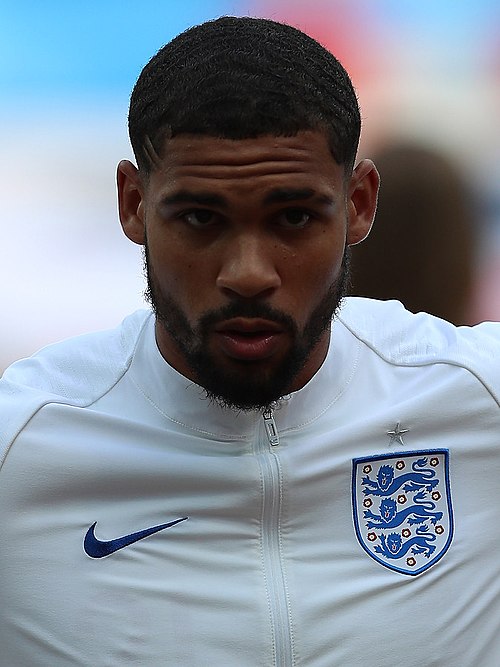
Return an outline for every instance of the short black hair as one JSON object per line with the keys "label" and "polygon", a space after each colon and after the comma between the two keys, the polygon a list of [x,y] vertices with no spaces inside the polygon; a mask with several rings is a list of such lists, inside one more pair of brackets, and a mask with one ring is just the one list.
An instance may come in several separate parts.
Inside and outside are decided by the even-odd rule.
{"label": "short black hair", "polygon": [[193,27],[180,34],[158,51],[143,69],[132,92],[129,113],[129,135],[139,168],[147,174],[152,170],[151,148],[162,157],[165,139],[182,134],[200,134],[231,139],[253,138],[264,135],[293,136],[302,130],[325,130],[334,159],[350,173],[353,167],[358,146],[361,124],[358,100],[349,76],[338,60],[314,39],[292,26],[261,18],[225,16]]}

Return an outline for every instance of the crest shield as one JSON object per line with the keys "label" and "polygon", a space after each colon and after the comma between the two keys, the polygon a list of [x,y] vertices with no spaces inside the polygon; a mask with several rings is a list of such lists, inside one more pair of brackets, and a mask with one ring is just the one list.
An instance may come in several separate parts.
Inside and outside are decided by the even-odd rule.
{"label": "crest shield", "polygon": [[428,569],[441,559],[450,546],[453,535],[453,517],[449,479],[448,450],[436,449],[393,454],[395,453],[353,459],[352,490],[353,515],[356,534],[361,546],[372,558],[385,567],[407,575],[417,575]]}

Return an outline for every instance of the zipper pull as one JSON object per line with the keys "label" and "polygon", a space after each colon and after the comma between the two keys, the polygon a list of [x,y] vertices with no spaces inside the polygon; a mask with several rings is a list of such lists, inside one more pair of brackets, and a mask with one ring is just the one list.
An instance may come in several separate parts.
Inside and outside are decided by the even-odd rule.
{"label": "zipper pull", "polygon": [[280,444],[278,432],[274,418],[272,409],[268,409],[262,413],[263,417],[267,435],[269,442],[271,446],[276,446]]}

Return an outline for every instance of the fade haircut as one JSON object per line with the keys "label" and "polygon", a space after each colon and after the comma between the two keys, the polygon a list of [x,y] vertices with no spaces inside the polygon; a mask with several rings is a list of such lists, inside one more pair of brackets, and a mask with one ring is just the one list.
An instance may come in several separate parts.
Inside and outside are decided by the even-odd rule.
{"label": "fade haircut", "polygon": [[333,158],[350,174],[356,157],[361,125],[358,102],[349,76],[337,59],[315,40],[294,27],[267,19],[244,17],[221,17],[186,30],[160,49],[143,69],[132,92],[129,113],[129,131],[131,143],[140,170],[147,176],[153,168],[155,153],[162,158],[166,139],[182,134],[199,134],[230,139],[254,138],[262,135],[293,136],[302,130],[320,130],[326,133]]}

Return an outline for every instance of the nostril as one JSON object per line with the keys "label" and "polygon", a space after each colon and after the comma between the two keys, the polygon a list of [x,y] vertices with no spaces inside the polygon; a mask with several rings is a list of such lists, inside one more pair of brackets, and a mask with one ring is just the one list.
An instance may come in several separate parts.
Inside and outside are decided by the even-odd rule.
{"label": "nostril", "polygon": [[232,258],[222,266],[217,279],[217,287],[222,290],[231,292],[245,298],[249,298],[266,294],[271,292],[278,288],[281,284],[280,276],[274,263],[269,261],[264,261],[262,257],[253,257],[253,259],[248,256],[242,260],[235,257]]}
{"label": "nostril", "polygon": [[268,286],[263,288],[253,285],[242,285],[241,283],[228,285],[229,284],[222,284],[218,281],[217,287],[231,298],[235,296],[244,299],[250,299],[258,297],[262,299],[270,296],[278,288],[273,286]]}

